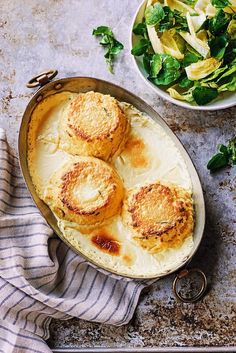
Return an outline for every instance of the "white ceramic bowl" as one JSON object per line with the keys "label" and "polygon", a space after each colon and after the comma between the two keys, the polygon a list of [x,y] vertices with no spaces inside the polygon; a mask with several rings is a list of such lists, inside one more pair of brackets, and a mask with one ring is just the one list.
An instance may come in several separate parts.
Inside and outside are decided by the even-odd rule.
{"label": "white ceramic bowl", "polygon": [[[228,108],[236,105],[236,92],[222,92],[215,101],[206,105],[202,106],[197,105],[193,105],[187,102],[182,101],[172,98],[165,90],[158,87],[152,83],[147,79],[147,75],[143,67],[142,61],[142,57],[136,57],[132,56],[136,67],[141,76],[148,85],[161,97],[172,103],[185,108],[196,110],[218,110]],[[135,24],[141,22],[143,18],[147,0],[143,0],[135,15],[134,19],[132,23],[131,34],[131,49],[138,40],[138,37],[132,33],[133,28]]]}

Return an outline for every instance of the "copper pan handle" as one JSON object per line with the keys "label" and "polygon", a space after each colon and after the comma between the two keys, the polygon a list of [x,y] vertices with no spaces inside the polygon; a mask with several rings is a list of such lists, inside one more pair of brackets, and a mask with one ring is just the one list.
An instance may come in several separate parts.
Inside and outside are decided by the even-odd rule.
{"label": "copper pan handle", "polygon": [[56,70],[52,70],[52,69],[43,72],[37,75],[30,79],[26,85],[29,88],[34,88],[39,86],[43,86],[44,85],[53,79],[58,73],[58,71]]}
{"label": "copper pan handle", "polygon": [[[207,279],[203,271],[197,268],[192,268],[194,269],[184,269],[177,274],[174,280],[173,285],[173,291],[175,295],[180,301],[188,303],[192,303],[198,301],[204,294],[206,290],[207,286]],[[198,278],[195,277],[197,276]]]}

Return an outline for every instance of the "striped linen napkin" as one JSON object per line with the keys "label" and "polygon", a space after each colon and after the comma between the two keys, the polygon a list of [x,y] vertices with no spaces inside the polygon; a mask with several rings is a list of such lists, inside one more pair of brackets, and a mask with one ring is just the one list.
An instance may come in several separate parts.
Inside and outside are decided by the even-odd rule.
{"label": "striped linen napkin", "polygon": [[58,238],[48,226],[31,199],[21,174],[17,158],[10,149],[6,139],[5,131],[0,128],[0,352],[8,353],[31,352],[40,353],[51,352],[44,340],[49,339],[49,325],[52,318],[65,320],[74,317],[86,320],[115,325],[125,325],[132,317],[142,288],[152,282],[129,281],[109,276],[88,265],[84,259],[77,255]]}

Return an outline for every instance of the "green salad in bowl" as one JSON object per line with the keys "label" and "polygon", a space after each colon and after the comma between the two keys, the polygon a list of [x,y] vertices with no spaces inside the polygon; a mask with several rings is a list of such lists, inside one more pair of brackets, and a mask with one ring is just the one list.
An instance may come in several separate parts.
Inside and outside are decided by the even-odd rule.
{"label": "green salad in bowl", "polygon": [[156,87],[160,95],[174,102],[178,101],[180,105],[193,107],[211,105],[212,109],[224,108],[236,104],[236,0],[148,0],[143,2],[136,16],[132,32],[132,54],[135,58],[140,70],[150,83]]}

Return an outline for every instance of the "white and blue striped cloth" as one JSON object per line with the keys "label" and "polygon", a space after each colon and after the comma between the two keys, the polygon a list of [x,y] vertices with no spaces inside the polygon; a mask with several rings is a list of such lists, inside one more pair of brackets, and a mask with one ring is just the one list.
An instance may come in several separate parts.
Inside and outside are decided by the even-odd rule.
{"label": "white and blue striped cloth", "polygon": [[26,187],[20,171],[17,158],[9,148],[4,130],[0,129],[0,352],[9,353],[18,353],[33,352],[38,353],[51,352],[45,341],[49,336],[49,325],[52,318],[65,320],[74,317],[92,321],[115,325],[122,325],[128,323],[134,312],[141,290],[147,283],[122,279],[117,279],[102,273],[87,264],[85,260],[68,248],[50,229],[34,204]]}

